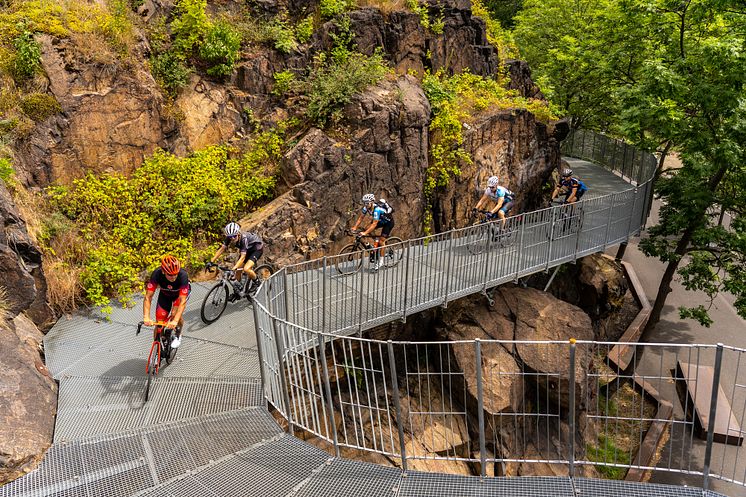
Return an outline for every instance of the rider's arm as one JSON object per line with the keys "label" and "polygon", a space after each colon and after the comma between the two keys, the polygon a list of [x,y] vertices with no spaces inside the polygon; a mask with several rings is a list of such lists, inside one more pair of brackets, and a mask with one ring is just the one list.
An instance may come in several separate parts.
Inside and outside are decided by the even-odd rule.
{"label": "rider's arm", "polygon": [[374,219],[367,229],[363,232],[362,231],[361,235],[365,236],[369,235],[372,231],[376,229],[376,227],[378,224],[378,220]]}
{"label": "rider's arm", "polygon": [[147,290],[143,302],[143,322],[147,323],[150,322],[150,314],[152,298],[154,294],[154,290]]}
{"label": "rider's arm", "polygon": [[356,231],[361,223],[364,217],[364,214],[361,212],[358,217],[356,221],[354,227],[353,225],[352,231]]}
{"label": "rider's arm", "polygon": [[186,306],[187,294],[180,292],[177,309],[174,312],[173,316],[169,322],[169,326],[170,325],[176,326],[180,322],[181,318]]}
{"label": "rider's arm", "polygon": [[210,262],[214,263],[222,254],[225,250],[226,248],[227,247],[223,244],[218,250],[212,258]]}
{"label": "rider's arm", "polygon": [[504,197],[499,197],[499,199],[498,199],[495,207],[490,211],[492,213],[490,214],[494,214],[499,211],[499,210],[502,206],[504,202]]}
{"label": "rider's arm", "polygon": [[576,199],[576,194],[578,190],[578,185],[574,185],[571,190],[571,194],[568,196],[567,201],[569,203],[571,203],[575,201]]}
{"label": "rider's arm", "polygon": [[560,190],[562,187],[561,183],[558,183],[555,188],[552,194],[551,199],[554,200],[557,196],[558,195]]}
{"label": "rider's arm", "polygon": [[475,207],[475,209],[479,210],[483,209],[486,204],[487,204],[489,197],[485,194],[484,194],[479,201]]}
{"label": "rider's arm", "polygon": [[243,268],[245,259],[246,259],[247,253],[248,252],[244,251],[240,253],[240,256],[233,268],[232,268],[234,271],[240,269],[238,268]]}

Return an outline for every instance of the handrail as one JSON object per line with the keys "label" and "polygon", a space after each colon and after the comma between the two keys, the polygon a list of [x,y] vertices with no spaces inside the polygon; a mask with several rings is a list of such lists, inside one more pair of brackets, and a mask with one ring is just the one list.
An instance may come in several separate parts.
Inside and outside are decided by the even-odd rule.
{"label": "handrail", "polygon": [[[470,399],[443,398],[438,409],[410,405],[404,417],[398,393],[391,399],[390,385],[409,390],[409,381],[397,382],[392,373],[410,381],[461,382],[466,396],[478,396],[478,405],[483,405],[487,378],[468,379],[465,375],[426,366],[426,371],[412,371],[414,361],[422,368],[417,352],[450,358],[460,349],[459,357],[473,357],[472,348],[489,360],[488,347],[503,346],[552,350],[557,357],[577,357],[580,365],[596,352],[607,351],[616,343],[577,341],[570,347],[566,342],[516,341],[394,342],[360,338],[361,331],[434,307],[561,264],[626,241],[644,226],[652,198],[652,181],[657,164],[655,157],[614,139],[577,129],[562,143],[562,154],[589,160],[616,173],[632,186],[626,190],[574,203],[572,214],[582,219],[581,229],[565,234],[559,222],[566,207],[556,206],[508,218],[515,229],[513,243],[496,251],[491,240],[479,254],[468,251],[480,228],[470,227],[409,240],[390,247],[402,255],[401,263],[374,276],[361,271],[347,277],[334,269],[341,260],[337,255],[284,267],[261,286],[255,298],[254,310],[266,398],[288,421],[289,427],[309,431],[338,447],[345,446],[401,458],[402,467],[419,459],[481,462],[536,462],[568,465],[570,474],[578,474],[578,468],[597,466],[656,469],[630,460],[599,461],[588,456],[584,447],[553,457],[513,457],[485,451],[497,448],[494,432],[495,423],[527,418],[550,431],[566,422],[568,373],[576,367],[556,365],[558,369],[541,373],[524,371],[510,373],[524,381],[554,383],[561,395],[547,403],[557,403],[544,414],[526,411],[493,413],[477,429],[483,442],[465,457],[463,453],[421,454],[413,437],[405,451],[404,438],[415,417],[434,429],[436,417],[472,423],[459,405],[466,405]],[[601,381],[600,373],[583,369],[570,388],[576,401],[586,406],[586,418],[607,423],[631,417],[616,417],[592,404],[589,392],[599,392],[589,379]],[[737,476],[708,468],[708,472],[670,461],[663,470],[740,482]],[[676,345],[679,353],[695,362],[714,351],[714,345]],[[672,430],[694,429],[693,421],[659,420],[653,415],[631,416],[641,426],[654,422],[669,422]],[[644,380],[670,383],[662,367]],[[740,363],[744,350],[727,347],[724,351]],[[672,344],[645,344],[645,349],[671,348]],[[337,379],[331,386],[329,372]],[[342,419],[331,424],[334,414]],[[565,438],[561,429],[554,436]]]}

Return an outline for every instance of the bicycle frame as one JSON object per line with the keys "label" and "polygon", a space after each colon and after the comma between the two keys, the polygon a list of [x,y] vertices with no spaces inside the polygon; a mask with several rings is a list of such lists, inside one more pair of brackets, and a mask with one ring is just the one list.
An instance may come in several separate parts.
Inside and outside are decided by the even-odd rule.
{"label": "bicycle frame", "polygon": [[[153,326],[153,341],[147,358],[145,372],[150,375],[150,365],[152,362],[153,354],[156,353],[155,374],[157,375],[160,367],[161,359],[161,353],[162,347],[161,342],[164,335],[168,336],[175,330],[172,328],[166,328],[167,322],[156,322]],[[141,331],[142,326],[146,326],[143,321],[138,324],[138,329],[136,335],[138,335]]]}

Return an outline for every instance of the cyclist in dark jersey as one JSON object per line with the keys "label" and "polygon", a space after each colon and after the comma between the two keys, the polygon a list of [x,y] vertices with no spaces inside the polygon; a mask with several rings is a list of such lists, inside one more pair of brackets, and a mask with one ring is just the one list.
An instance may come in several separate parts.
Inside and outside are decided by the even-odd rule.
{"label": "cyclist in dark jersey", "polygon": [[[257,275],[253,270],[263,253],[263,239],[253,232],[241,232],[238,223],[232,222],[226,225],[224,229],[225,237],[221,246],[210,261],[212,265],[223,253],[226,249],[233,245],[237,246],[240,253],[239,259],[232,268],[235,272],[236,283],[234,285],[237,292],[241,292],[240,285],[242,271],[245,271],[252,283],[256,282]],[[256,286],[253,283],[250,289]]]}
{"label": "cyclist in dark jersey", "polygon": [[[166,327],[174,329],[176,333],[170,345],[174,348],[178,348],[181,342],[181,337],[183,326],[183,314],[191,288],[186,270],[181,269],[179,261],[173,255],[164,255],[161,260],[161,267],[154,270],[147,284],[145,298],[143,304],[143,323],[151,327],[155,324],[150,318],[150,314],[152,299],[156,290],[160,289],[157,301],[156,314],[156,322],[167,322]],[[174,308],[174,302],[178,303]]]}
{"label": "cyclist in dark jersey", "polygon": [[573,172],[571,169],[564,169],[561,174],[560,182],[556,187],[552,195],[552,200],[558,196],[560,189],[565,189],[565,203],[573,203],[579,200],[588,189],[588,187],[580,180],[572,176]]}

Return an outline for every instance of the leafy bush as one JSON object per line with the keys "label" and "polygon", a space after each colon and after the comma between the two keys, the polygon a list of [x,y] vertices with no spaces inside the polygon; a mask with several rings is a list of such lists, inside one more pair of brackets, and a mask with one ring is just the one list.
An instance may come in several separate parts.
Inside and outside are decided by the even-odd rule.
{"label": "leafy bush", "polygon": [[273,44],[276,49],[284,53],[289,53],[297,49],[297,43],[294,31],[287,20],[282,16],[280,16],[271,23],[266,26],[267,37]]}
{"label": "leafy bush", "polygon": [[0,157],[0,180],[7,183],[13,175],[14,171],[10,159],[6,158]]}
{"label": "leafy bush", "polygon": [[167,51],[151,57],[150,61],[151,71],[156,79],[168,94],[172,96],[176,95],[180,89],[186,86],[191,69],[186,63],[185,58],[181,55],[174,51]]}
{"label": "leafy bush", "polygon": [[20,101],[20,106],[24,113],[35,122],[40,122],[62,110],[60,105],[53,96],[43,93],[31,93],[22,97]]}
{"label": "leafy bush", "polygon": [[280,96],[284,94],[289,91],[296,78],[294,72],[287,70],[278,72],[273,75],[274,81],[274,86],[271,92],[275,95]]}
{"label": "leafy bush", "polygon": [[355,6],[354,0],[321,0],[320,5],[320,11],[322,18],[330,19],[351,9]]}
{"label": "leafy bush", "polygon": [[350,101],[353,96],[360,93],[369,86],[378,82],[384,77],[388,70],[381,52],[377,50],[372,56],[368,57],[358,53],[351,53],[344,57],[317,57],[314,68],[306,81],[300,84],[300,88],[306,95],[308,100],[307,115],[316,124],[324,126],[333,114]]}
{"label": "leafy bush", "polygon": [[[141,271],[156,267],[159,256],[168,251],[180,258],[186,266],[199,265],[209,256],[214,248],[210,243],[218,238],[223,225],[269,194],[274,186],[273,165],[278,164],[281,153],[282,137],[278,132],[270,131],[258,135],[246,153],[239,157],[233,157],[236,151],[224,146],[213,146],[182,159],[161,150],[156,153],[128,178],[120,174],[91,175],[76,181],[69,187],[61,187],[51,190],[53,207],[73,224],[83,246],[79,254],[62,255],[64,263],[80,269],[81,282],[88,300],[95,305],[105,305],[110,295],[124,296],[141,285]],[[67,224],[58,219],[47,228],[69,230]],[[83,261],[76,266],[75,258]]]}
{"label": "leafy bush", "polygon": [[313,16],[308,16],[302,20],[296,25],[295,29],[295,33],[297,40],[301,43],[307,43],[311,38],[313,34],[314,30],[314,21]]}
{"label": "leafy bush", "polygon": [[238,59],[241,42],[240,34],[227,23],[219,20],[210,27],[204,40],[199,47],[199,55],[209,66],[206,72],[212,76],[222,77],[231,74],[235,64]]}
{"label": "leafy bush", "polygon": [[15,55],[12,62],[11,71],[13,78],[20,83],[32,77],[41,67],[41,50],[39,44],[35,41],[31,32],[25,30],[13,39],[13,46],[15,49]]}
{"label": "leafy bush", "polygon": [[171,25],[171,31],[174,37],[173,49],[179,54],[185,57],[191,54],[194,47],[204,38],[209,28],[209,23],[206,12],[207,0],[178,0],[176,7],[176,16]]}
{"label": "leafy bush", "polygon": [[515,58],[519,57],[519,51],[510,31],[503,28],[499,20],[494,17],[491,13],[484,5],[481,0],[472,0],[472,13],[484,20],[486,27],[486,33],[488,41],[497,49],[501,59]]}

